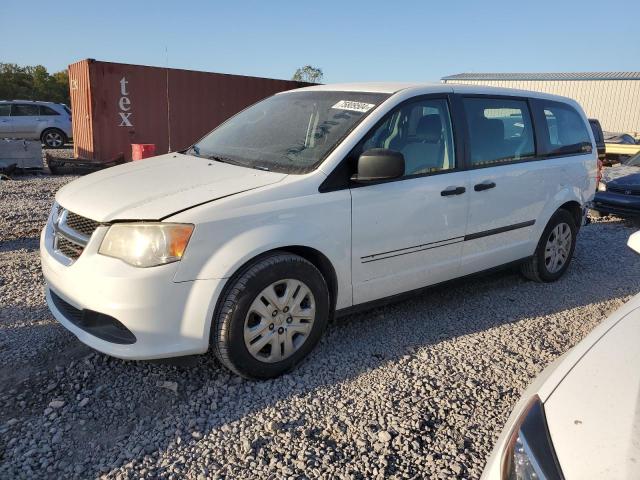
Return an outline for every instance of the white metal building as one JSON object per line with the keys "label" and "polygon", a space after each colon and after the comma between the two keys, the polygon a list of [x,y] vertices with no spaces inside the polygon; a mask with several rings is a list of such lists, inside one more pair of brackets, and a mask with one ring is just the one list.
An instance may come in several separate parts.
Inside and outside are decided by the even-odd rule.
{"label": "white metal building", "polygon": [[572,98],[580,103],[589,117],[599,119],[604,131],[629,133],[637,137],[640,136],[640,72],[582,72],[578,73],[464,73],[443,77],[442,83],[458,83],[513,88],[551,93]]}

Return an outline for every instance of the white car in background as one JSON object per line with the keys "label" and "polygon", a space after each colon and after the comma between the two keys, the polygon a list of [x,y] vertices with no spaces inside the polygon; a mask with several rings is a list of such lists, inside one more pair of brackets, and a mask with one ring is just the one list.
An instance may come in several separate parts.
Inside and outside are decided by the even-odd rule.
{"label": "white car in background", "polygon": [[223,365],[240,374],[252,378],[271,378],[291,369],[312,350],[335,312],[365,307],[373,302],[502,265],[520,263],[527,278],[547,282],[558,280],[569,267],[585,206],[596,190],[597,156],[593,136],[581,107],[571,99],[532,92],[455,85],[352,84],[315,86],[277,94],[237,114],[185,151],[103,170],[66,184],[59,192],[41,238],[41,256],[49,306],[55,317],[85,343],[103,352],[125,359],[145,359],[202,353],[211,348]]}
{"label": "white car in background", "polygon": [[0,138],[40,139],[45,146],[51,148],[61,148],[72,138],[72,118],[70,109],[63,104],[39,101],[17,100],[0,100]]}
{"label": "white car in background", "polygon": [[[483,473],[482,480],[507,480],[562,479],[573,480],[602,479],[640,479],[640,293],[592,331],[586,338],[544,370],[522,396],[506,424]],[[640,254],[640,231],[630,237],[629,246]]]}

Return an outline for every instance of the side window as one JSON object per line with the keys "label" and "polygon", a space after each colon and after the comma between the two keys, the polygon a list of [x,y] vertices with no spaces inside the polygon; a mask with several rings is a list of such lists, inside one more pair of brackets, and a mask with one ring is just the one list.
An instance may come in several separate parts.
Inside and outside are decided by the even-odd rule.
{"label": "side window", "polygon": [[566,104],[555,102],[541,101],[548,133],[548,137],[544,139],[547,146],[547,150],[546,154],[550,156],[589,153],[593,150],[590,137],[585,122],[575,109]]}
{"label": "side window", "polygon": [[39,108],[40,113],[39,114],[39,115],[46,116],[52,116],[59,115],[59,113],[49,107],[41,105]]}
{"label": "side window", "polygon": [[39,109],[38,105],[17,104],[13,104],[11,116],[39,116]]}
{"label": "side window", "polygon": [[447,101],[443,99],[419,100],[418,101],[404,105],[389,113],[382,123],[372,130],[361,143],[360,152],[373,148],[382,148],[394,150],[402,153],[405,159],[405,176],[418,175],[456,168],[456,164],[450,115]]}
{"label": "side window", "polygon": [[0,116],[10,116],[11,110],[11,104],[0,104]]}
{"label": "side window", "polygon": [[526,101],[520,100],[484,98],[464,98],[464,104],[470,139],[470,158],[473,166],[484,166],[505,163],[535,157],[535,146],[533,129],[530,112]]}

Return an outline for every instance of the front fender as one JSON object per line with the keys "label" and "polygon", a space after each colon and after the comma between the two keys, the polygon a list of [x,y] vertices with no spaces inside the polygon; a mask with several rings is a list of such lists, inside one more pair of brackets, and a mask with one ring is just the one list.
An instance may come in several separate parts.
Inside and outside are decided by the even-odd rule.
{"label": "front fender", "polygon": [[335,271],[338,285],[337,308],[343,308],[352,305],[351,274],[351,220],[349,191],[311,195],[300,199],[276,202],[249,209],[244,208],[209,221],[194,221],[196,228],[175,277],[175,281],[184,281],[200,279],[225,279],[230,277],[244,264],[265,252],[295,246],[307,247],[319,251],[330,261]]}

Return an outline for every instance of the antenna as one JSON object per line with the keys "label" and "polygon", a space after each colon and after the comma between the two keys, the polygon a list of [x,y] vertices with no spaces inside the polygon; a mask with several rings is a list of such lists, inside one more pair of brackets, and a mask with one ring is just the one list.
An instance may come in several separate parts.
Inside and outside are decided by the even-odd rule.
{"label": "antenna", "polygon": [[167,118],[168,140],[168,151],[167,153],[171,152],[171,129],[170,106],[169,83],[169,63],[168,48],[165,44],[166,69],[166,90],[167,112]]}

